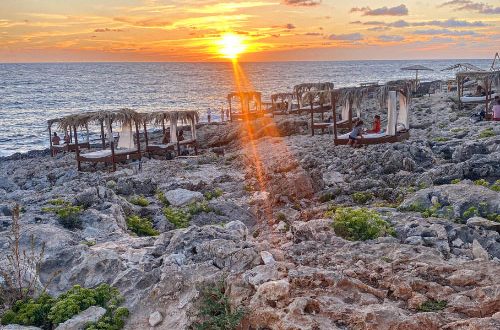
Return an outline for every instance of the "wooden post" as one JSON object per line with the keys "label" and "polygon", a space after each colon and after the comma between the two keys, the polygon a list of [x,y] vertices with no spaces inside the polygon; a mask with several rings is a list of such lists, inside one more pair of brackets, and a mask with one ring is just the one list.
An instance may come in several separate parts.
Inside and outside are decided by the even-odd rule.
{"label": "wooden post", "polygon": [[165,120],[166,119],[162,118],[162,135],[163,133],[162,140],[163,138],[164,137],[166,132],[165,125]]}
{"label": "wooden post", "polygon": [[352,104],[351,100],[348,100],[349,106],[348,118],[349,130],[352,130]]}
{"label": "wooden post", "polygon": [[[149,144],[148,137],[146,121],[145,120],[143,124],[144,128],[145,144],[146,145],[145,152],[148,152],[148,148]],[[148,153],[149,158],[151,159],[151,153]],[[164,135],[163,133],[162,140]]]}
{"label": "wooden post", "polygon": [[137,148],[139,156],[139,160],[143,159],[142,158],[141,150],[140,145],[140,140],[139,125],[137,121],[138,120],[134,120],[135,124],[137,140]]}
{"label": "wooden post", "polygon": [[336,107],[336,101],[334,98],[334,92],[331,92],[332,103],[333,119],[333,125],[334,141],[334,145],[337,138],[337,128]]}
{"label": "wooden post", "polygon": [[52,139],[51,124],[48,124],[49,138],[49,143],[50,147],[51,157],[54,157],[54,155],[52,143]]}
{"label": "wooden post", "polygon": [[232,97],[228,96],[229,108],[230,118],[228,119],[232,122],[233,121],[232,112],[232,105],[231,98]]}
{"label": "wooden post", "polygon": [[310,104],[311,110],[311,136],[314,136],[314,111],[312,99]]}
{"label": "wooden post", "polygon": [[115,154],[114,145],[114,141],[111,141],[110,143],[111,153],[112,167],[112,171],[116,171]]}
{"label": "wooden post", "polygon": [[[78,171],[81,171],[81,163],[79,157],[80,152],[79,151],[79,147],[77,133],[76,125],[74,126],[73,127],[75,139],[75,150],[77,162],[77,165]],[[70,130],[71,132],[71,127]]]}
{"label": "wooden post", "polygon": [[100,122],[101,134],[102,148],[104,151],[105,147],[105,141],[104,124],[102,119]]}

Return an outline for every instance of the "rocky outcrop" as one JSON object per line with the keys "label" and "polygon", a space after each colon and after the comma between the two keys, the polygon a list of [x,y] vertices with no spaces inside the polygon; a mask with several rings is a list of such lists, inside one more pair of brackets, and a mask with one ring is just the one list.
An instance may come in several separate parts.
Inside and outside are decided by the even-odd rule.
{"label": "rocky outcrop", "polygon": [[96,306],[92,306],[81,312],[65,322],[58,325],[54,330],[83,330],[90,323],[96,323],[99,319],[105,315],[106,311],[104,308]]}

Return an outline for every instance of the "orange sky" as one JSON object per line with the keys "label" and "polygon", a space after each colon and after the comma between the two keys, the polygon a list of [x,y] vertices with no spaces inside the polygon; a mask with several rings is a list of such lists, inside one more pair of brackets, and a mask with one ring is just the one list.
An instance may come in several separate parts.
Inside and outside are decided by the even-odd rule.
{"label": "orange sky", "polygon": [[495,52],[500,50],[500,0],[378,1],[294,0],[226,1],[196,0],[178,1],[156,0],[0,0],[0,62],[105,61],[219,61],[224,60],[219,52],[221,35],[231,32],[239,36],[246,45],[246,53],[239,55],[242,61],[388,59],[444,58],[492,58]]}

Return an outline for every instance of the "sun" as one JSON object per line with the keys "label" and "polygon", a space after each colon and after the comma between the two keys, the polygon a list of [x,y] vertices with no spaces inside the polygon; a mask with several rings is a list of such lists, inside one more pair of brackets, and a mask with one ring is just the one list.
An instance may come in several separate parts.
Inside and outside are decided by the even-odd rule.
{"label": "sun", "polygon": [[247,47],[244,42],[244,40],[242,36],[232,33],[224,33],[217,42],[218,46],[218,51],[224,58],[233,59],[237,59],[239,54],[243,53]]}

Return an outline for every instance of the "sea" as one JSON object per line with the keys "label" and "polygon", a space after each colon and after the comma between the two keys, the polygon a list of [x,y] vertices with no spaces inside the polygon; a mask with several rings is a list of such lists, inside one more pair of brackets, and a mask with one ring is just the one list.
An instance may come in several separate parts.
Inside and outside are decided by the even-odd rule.
{"label": "sea", "polygon": [[356,86],[364,82],[384,83],[392,80],[414,78],[414,72],[400,70],[404,66],[421,64],[435,71],[420,71],[419,78],[424,81],[454,78],[454,71],[440,71],[457,62],[467,62],[487,70],[492,60],[430,60],[396,61],[386,61],[275,62],[244,63],[234,64],[229,62],[211,63],[56,63],[0,64],[0,157],[47,148],[49,144],[47,120],[71,114],[97,110],[131,108],[142,112],[160,110],[198,110],[202,121],[207,121],[207,111],[210,107],[213,121],[220,121],[220,109],[227,106],[226,94],[236,89],[234,70],[236,64],[250,88],[262,92],[263,101],[268,101],[272,93],[292,91],[294,85],[307,82],[333,82],[336,87]]}

